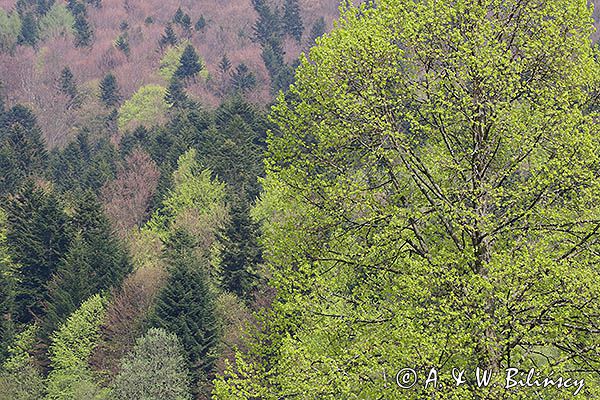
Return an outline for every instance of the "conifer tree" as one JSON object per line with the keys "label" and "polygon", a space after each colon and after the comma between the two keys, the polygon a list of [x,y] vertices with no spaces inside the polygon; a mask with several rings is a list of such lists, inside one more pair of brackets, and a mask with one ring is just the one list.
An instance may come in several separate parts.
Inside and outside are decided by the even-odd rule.
{"label": "conifer tree", "polygon": [[101,80],[99,88],[100,88],[100,99],[106,107],[113,107],[117,105],[121,99],[119,92],[119,87],[115,76],[111,73],[109,73]]}
{"label": "conifer tree", "polygon": [[196,51],[192,45],[187,45],[184,50],[181,56],[178,68],[175,72],[174,77],[182,79],[191,78],[195,76],[202,70],[202,66],[199,59],[198,55]]}
{"label": "conifer tree", "polygon": [[232,85],[235,91],[242,94],[252,89],[256,86],[256,79],[253,73],[249,71],[248,67],[244,63],[240,63],[233,72],[231,77],[232,79]]}
{"label": "conifer tree", "polygon": [[201,15],[195,24],[195,26],[194,27],[196,31],[201,31],[206,25],[206,21],[204,16],[202,15]]}
{"label": "conifer tree", "polygon": [[160,47],[163,48],[167,46],[174,46],[178,43],[178,39],[173,29],[172,23],[168,23],[163,34],[160,39],[159,42]]}
{"label": "conifer tree", "polygon": [[218,66],[221,73],[222,74],[227,74],[230,72],[232,65],[227,55],[228,54],[224,54],[221,59]]}
{"label": "conifer tree", "polygon": [[31,46],[35,46],[39,36],[38,27],[35,17],[32,13],[26,13],[21,19],[21,28],[18,40],[19,43],[24,44]]}
{"label": "conifer tree", "polygon": [[44,142],[34,114],[28,109],[20,105],[16,105],[0,115],[0,166],[4,173],[0,174],[0,196],[17,189],[23,182],[25,178],[42,174],[47,164],[47,154]]}
{"label": "conifer tree", "polygon": [[92,30],[85,15],[81,13],[77,13],[75,16],[74,28],[75,32],[75,47],[87,47],[91,45],[92,39]]}
{"label": "conifer tree", "polygon": [[183,11],[182,11],[181,7],[178,7],[173,17],[173,22],[177,24],[181,23],[182,19],[184,15]]}
{"label": "conifer tree", "polygon": [[166,92],[165,96],[165,100],[167,104],[174,108],[179,109],[186,107],[189,103],[189,99],[187,95],[183,84],[180,79],[174,76],[171,80]]}
{"label": "conifer tree", "polygon": [[9,196],[6,204],[7,220],[7,242],[12,260],[15,264],[19,265],[15,293],[15,320],[25,323],[43,315],[43,302],[46,296],[46,284],[58,266],[62,257],[66,252],[68,244],[68,238],[66,234],[66,218],[58,201],[54,194],[38,188],[31,182],[27,182],[21,190],[14,195]]}
{"label": "conifer tree", "polygon": [[7,245],[6,230],[6,214],[4,210],[0,209],[0,364],[1,366],[8,354],[8,344],[12,341],[13,329],[12,316],[14,308],[15,270],[16,266],[12,263]]}
{"label": "conifer tree", "polygon": [[308,42],[309,46],[313,46],[315,43],[316,39],[323,35],[325,33],[326,27],[325,19],[322,16],[316,20],[312,27],[310,32],[310,36]]}
{"label": "conifer tree", "polygon": [[302,17],[301,17],[299,0],[285,0],[284,5],[283,25],[286,33],[292,37],[300,44],[304,28],[303,26]]}
{"label": "conifer tree", "polygon": [[79,103],[79,95],[76,83],[72,72],[69,67],[64,67],[61,73],[59,80],[59,88],[62,93],[67,96],[70,102],[68,106],[77,106]]}
{"label": "conifer tree", "polygon": [[194,382],[211,373],[214,361],[214,356],[212,352],[217,341],[217,322],[215,314],[214,296],[210,288],[205,271],[205,266],[201,265],[193,250],[195,244],[193,238],[187,233],[181,230],[174,233],[168,244],[168,249],[164,255],[169,266],[169,278],[157,298],[155,308],[150,319],[150,326],[162,328],[177,335],[181,341],[187,354],[187,360],[192,370],[200,372],[194,378]]}

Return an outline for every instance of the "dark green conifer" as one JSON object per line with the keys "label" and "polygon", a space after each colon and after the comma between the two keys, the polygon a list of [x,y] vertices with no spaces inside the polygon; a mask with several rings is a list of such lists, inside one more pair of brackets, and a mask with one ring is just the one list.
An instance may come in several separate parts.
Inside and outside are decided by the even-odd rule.
{"label": "dark green conifer", "polygon": [[179,109],[183,108],[189,105],[189,99],[185,91],[183,83],[177,77],[173,77],[170,82],[165,95],[165,100],[167,104],[174,108]]}
{"label": "dark green conifer", "polygon": [[182,79],[192,78],[198,74],[202,70],[202,66],[199,59],[198,55],[196,51],[192,45],[187,45],[184,50],[180,58],[179,65],[174,75],[176,77]]}
{"label": "dark green conifer", "polygon": [[161,38],[159,42],[160,47],[163,48],[167,46],[174,46],[178,43],[178,39],[174,31],[171,23],[168,23],[165,29],[165,31]]}
{"label": "dark green conifer", "polygon": [[204,16],[202,15],[201,15],[195,24],[195,26],[194,27],[196,31],[201,31],[206,25],[206,21]]}
{"label": "dark green conifer", "polygon": [[236,68],[231,77],[232,79],[232,85],[235,91],[239,93],[245,93],[252,89],[256,86],[256,79],[253,73],[249,71],[248,67],[244,63],[240,63]]}
{"label": "dark green conifer", "polygon": [[116,78],[112,73],[108,73],[101,81],[99,86],[100,90],[100,99],[106,107],[113,107],[117,105],[121,99],[119,92],[119,87]]}
{"label": "dark green conifer", "polygon": [[75,47],[87,47],[91,45],[92,39],[92,30],[87,20],[86,16],[81,13],[75,15],[74,27],[75,35]]}
{"label": "dark green conifer", "polygon": [[192,370],[201,372],[200,376],[196,374],[194,381],[198,381],[202,374],[210,375],[215,360],[212,351],[218,340],[217,335],[218,330],[215,312],[214,296],[208,284],[205,268],[193,252],[194,242],[191,236],[181,230],[174,234],[166,253],[166,259],[169,264],[169,278],[158,296],[153,313],[150,319],[150,326],[162,328],[177,335],[180,339],[187,354],[187,359]]}
{"label": "dark green conifer", "polygon": [[301,40],[304,28],[300,11],[300,6],[298,0],[285,0],[284,5],[283,25],[286,33],[295,39],[300,44]]}
{"label": "dark green conifer", "polygon": [[308,42],[309,46],[313,46],[315,43],[316,39],[323,35],[325,33],[326,25],[324,17],[320,17],[313,25],[311,29],[309,40]]}
{"label": "dark green conifer", "polygon": [[32,13],[26,13],[21,19],[21,27],[18,42],[22,44],[33,46],[37,43],[38,37],[39,35],[37,23],[35,17]]}

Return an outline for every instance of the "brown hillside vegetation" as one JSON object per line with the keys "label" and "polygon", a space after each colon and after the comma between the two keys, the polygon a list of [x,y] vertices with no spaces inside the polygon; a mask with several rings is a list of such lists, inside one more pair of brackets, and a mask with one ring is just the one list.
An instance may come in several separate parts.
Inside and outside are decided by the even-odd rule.
{"label": "brown hillside vegetation", "polygon": [[[223,78],[218,70],[219,61],[225,53],[234,67],[244,62],[257,79],[257,89],[248,94],[249,101],[264,104],[270,100],[269,77],[262,59],[260,45],[252,40],[254,23],[257,17],[250,0],[187,0],[183,1],[165,0],[102,0],[99,8],[87,5],[88,20],[93,31],[93,41],[90,47],[75,48],[72,29],[55,29],[33,47],[23,45],[17,46],[11,51],[0,52],[0,79],[3,84],[3,94],[9,105],[21,103],[32,107],[38,117],[49,147],[59,146],[69,141],[82,126],[94,126],[94,120],[103,110],[99,102],[90,100],[97,98],[99,82],[106,73],[113,73],[117,79],[122,97],[126,100],[142,86],[152,84],[168,86],[167,80],[159,74],[161,59],[167,50],[159,48],[159,40],[179,7],[191,17],[192,29],[186,33],[178,24],[173,26],[179,41],[188,40],[196,48],[209,75],[190,84],[186,90],[202,104],[215,107],[220,101],[219,84]],[[305,30],[301,45],[290,39],[285,40],[286,61],[290,62],[309,47],[308,40],[310,30],[315,21],[323,15],[329,28],[338,14],[338,0],[301,0],[301,7]],[[58,80],[63,67],[70,67],[82,99],[83,107],[75,112],[69,105],[69,99],[58,90]],[[129,55],[119,49],[115,42],[124,32],[128,37]],[[0,8],[6,13],[15,12],[15,0],[0,0]],[[206,26],[197,32],[194,25],[202,15],[206,20]],[[270,1],[271,6],[282,8],[282,0]],[[66,5],[66,1],[55,2]]]}

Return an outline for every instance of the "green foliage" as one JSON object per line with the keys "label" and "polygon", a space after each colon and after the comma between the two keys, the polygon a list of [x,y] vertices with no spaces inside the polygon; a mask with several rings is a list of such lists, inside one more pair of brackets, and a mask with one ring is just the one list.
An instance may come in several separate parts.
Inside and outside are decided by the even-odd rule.
{"label": "green foliage", "polygon": [[4,362],[8,354],[8,346],[12,339],[13,330],[13,326],[11,318],[14,308],[14,296],[16,267],[11,259],[7,243],[6,212],[0,208],[0,363]]}
{"label": "green foliage", "polygon": [[113,394],[115,400],[185,400],[191,398],[189,376],[184,350],[176,335],[161,329],[151,328],[145,335],[137,340],[134,348],[121,362],[120,372],[115,380]]}
{"label": "green foliage", "polygon": [[49,349],[50,361],[52,369],[47,378],[48,391],[47,400],[99,399],[105,397],[105,391],[98,388],[94,382],[93,374],[88,364],[89,359],[100,338],[100,327],[103,321],[105,313],[105,300],[99,295],[94,295],[84,302],[78,310],[74,312],[52,337],[52,342]]}
{"label": "green foliage", "polygon": [[149,127],[158,124],[163,121],[168,108],[167,104],[164,100],[166,88],[158,85],[147,85],[142,87],[128,100],[124,102],[120,108],[119,113],[118,125],[121,130],[133,127],[137,125],[141,125]]}
{"label": "green foliage", "polygon": [[194,27],[196,31],[201,31],[206,25],[206,21],[203,15],[201,15],[195,24]]}
{"label": "green foliage", "polygon": [[11,51],[16,46],[21,30],[21,20],[18,14],[13,12],[7,12],[0,8],[0,51]]}
{"label": "green foliage", "polygon": [[173,77],[170,82],[165,95],[165,101],[170,107],[178,109],[185,108],[191,104],[189,99],[185,91],[185,87],[179,78]]}
{"label": "green foliage", "polygon": [[[189,72],[196,70],[200,77],[204,79],[208,78],[208,70],[202,68],[202,62],[195,51],[191,46],[189,41],[184,41],[178,45],[167,50],[160,61],[160,68],[159,73],[165,80],[170,81],[175,76],[177,71],[181,68],[180,74],[184,74],[186,71]],[[181,67],[184,53],[189,46],[193,51],[185,57],[189,57],[189,60],[185,59],[186,67]],[[187,77],[182,75],[180,77]]]}
{"label": "green foliage", "polygon": [[35,17],[32,13],[28,13],[21,17],[21,23],[19,36],[18,41],[19,44],[23,44],[31,46],[35,46],[39,38],[39,29]]}
{"label": "green foliage", "polygon": [[35,117],[31,111],[23,106],[18,105],[5,112],[0,114],[0,167],[4,173],[0,177],[0,194],[5,195],[16,190],[26,178],[40,176],[45,168],[47,161],[47,155],[43,139]]}
{"label": "green foliage", "polygon": [[321,17],[316,20],[311,29],[310,36],[308,42],[309,46],[313,46],[316,42],[316,40],[324,34],[325,34],[326,29],[326,25],[325,21],[323,17]]}
{"label": "green foliage", "polygon": [[119,92],[119,87],[117,81],[115,77],[111,72],[102,79],[99,86],[100,90],[100,99],[104,105],[108,107],[112,107],[117,105],[121,99]]}
{"label": "green foliage", "polygon": [[169,46],[174,46],[178,43],[178,39],[174,31],[171,23],[168,23],[163,34],[160,39],[159,42],[160,47],[163,48]]}
{"label": "green foliage", "polygon": [[74,22],[73,26],[75,34],[75,47],[87,47],[91,45],[93,33],[86,16],[80,13],[75,14]]}
{"label": "green foliage", "polygon": [[236,68],[231,75],[231,80],[233,89],[237,93],[243,94],[255,88],[256,84],[256,79],[254,75],[243,62],[236,67]]}
{"label": "green foliage", "polygon": [[215,311],[215,301],[206,272],[206,266],[201,265],[201,261],[194,253],[195,239],[184,231],[178,230],[170,237],[166,254],[166,260],[169,265],[169,278],[157,297],[155,306],[150,319],[150,325],[175,333],[182,343],[186,353],[186,360],[192,371],[196,372],[192,380],[196,386],[200,379],[205,379],[212,371],[215,355],[213,351],[217,342],[218,328]]}
{"label": "green foliage", "polygon": [[304,30],[300,8],[299,0],[285,0],[284,4],[283,27],[286,33],[293,37],[300,44],[302,36]]}
{"label": "green foliage", "polygon": [[182,79],[192,78],[196,76],[203,68],[201,64],[197,52],[191,44],[187,44],[184,49],[179,60],[179,64],[173,76],[177,78]]}
{"label": "green foliage", "polygon": [[130,55],[129,37],[127,33],[127,32],[120,34],[117,38],[114,43],[116,48],[122,51],[126,56]]}
{"label": "green foliage", "polygon": [[64,4],[55,3],[50,9],[39,21],[40,34],[41,38],[45,39],[53,37],[63,36],[72,32],[75,21],[73,16],[66,7]]}
{"label": "green foliage", "polygon": [[[276,298],[264,330],[268,337],[257,337],[255,350],[241,356],[215,388],[217,399],[276,399],[301,395],[305,399],[481,399],[531,399],[532,392],[505,390],[501,384],[480,389],[472,379],[457,388],[451,376],[452,366],[474,372],[478,366],[499,372],[510,366],[526,371],[535,366],[541,375],[586,377],[583,397],[598,397],[600,387],[597,372],[600,343],[594,318],[598,309],[598,218],[600,214],[600,137],[596,111],[589,110],[600,85],[599,53],[590,45],[591,13],[586,2],[464,1],[420,1],[380,0],[376,7],[348,8],[337,28],[321,40],[297,71],[297,79],[288,96],[281,95],[272,115],[279,128],[270,135],[264,195],[255,213],[263,222],[263,243]],[[425,389],[422,383],[404,392],[393,382],[400,365],[423,371],[437,366],[443,390]],[[546,388],[544,399],[564,399],[565,393]]]}
{"label": "green foliage", "polygon": [[43,398],[45,393],[45,387],[42,374],[38,370],[34,359],[30,354],[33,350],[36,344],[36,337],[37,325],[30,325],[17,335],[11,345],[9,351],[10,354],[8,359],[4,364],[0,373],[0,399],[5,400],[38,400]]}
{"label": "green foliage", "polygon": [[59,80],[59,87],[61,92],[68,97],[69,101],[68,107],[78,107],[81,105],[81,101],[76,83],[72,72],[69,67],[65,67],[61,72]]}
{"label": "green foliage", "polygon": [[13,262],[19,265],[15,298],[15,311],[14,320],[25,323],[43,315],[43,304],[46,294],[46,285],[66,251],[68,243],[68,238],[66,232],[66,217],[56,196],[52,193],[36,187],[33,183],[27,182],[24,187],[15,194],[8,197],[5,209],[7,216],[7,242]]}

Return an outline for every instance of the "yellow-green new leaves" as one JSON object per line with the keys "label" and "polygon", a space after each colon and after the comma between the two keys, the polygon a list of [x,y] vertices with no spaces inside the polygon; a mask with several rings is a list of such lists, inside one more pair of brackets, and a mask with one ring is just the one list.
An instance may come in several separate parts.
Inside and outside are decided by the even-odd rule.
{"label": "yellow-green new leaves", "polygon": [[[515,367],[527,371],[534,365],[540,374],[587,379],[582,395],[592,397],[600,390],[597,374],[585,374],[600,368],[598,331],[600,239],[600,136],[596,98],[600,84],[599,57],[590,40],[592,23],[587,2],[495,0],[469,1],[380,0],[375,7],[347,8],[337,28],[319,42],[297,71],[295,84],[273,109],[272,117],[279,129],[270,135],[265,193],[255,213],[263,220],[263,242],[277,296],[269,329],[271,347],[261,350],[270,369],[256,379],[282,396],[300,396],[306,399],[417,399],[532,398],[532,389],[508,389],[499,383],[479,388],[473,376],[477,367],[493,369],[498,379],[506,368]],[[399,389],[394,375],[405,366],[421,371],[421,383],[410,390]],[[249,399],[239,388],[248,376],[230,374],[228,390]],[[437,384],[425,388],[422,374],[433,366],[441,370]],[[457,388],[451,375],[452,367],[464,368],[470,379]],[[548,387],[538,394],[547,399],[563,399],[566,393]]]}
{"label": "yellow-green new leaves", "polygon": [[47,400],[96,399],[103,398],[103,391],[96,386],[88,362],[91,355],[100,338],[100,327],[105,317],[105,300],[99,295],[94,295],[83,303],[52,336],[52,341],[49,349],[51,368],[52,368],[47,380]]}

